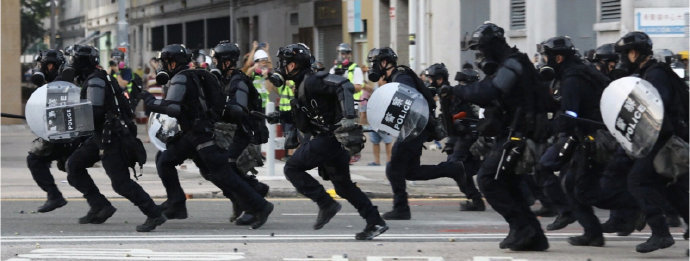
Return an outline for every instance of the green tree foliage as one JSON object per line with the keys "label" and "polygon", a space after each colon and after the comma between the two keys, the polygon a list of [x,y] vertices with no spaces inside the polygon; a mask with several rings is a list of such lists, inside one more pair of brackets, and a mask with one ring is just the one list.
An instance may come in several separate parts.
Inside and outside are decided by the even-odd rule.
{"label": "green tree foliage", "polygon": [[49,0],[21,0],[21,50],[23,54],[28,47],[29,47],[39,39],[43,37],[46,31],[41,20],[50,14],[50,9]]}

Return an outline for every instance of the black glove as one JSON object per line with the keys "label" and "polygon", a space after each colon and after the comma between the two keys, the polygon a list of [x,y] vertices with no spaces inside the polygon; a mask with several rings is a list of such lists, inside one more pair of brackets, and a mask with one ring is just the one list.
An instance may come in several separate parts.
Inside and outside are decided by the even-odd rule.
{"label": "black glove", "polygon": [[366,139],[363,134],[363,129],[361,125],[357,124],[355,119],[351,119],[343,118],[339,123],[340,127],[337,128],[334,132],[335,137],[348,152],[349,152],[350,156],[355,155],[363,149]]}
{"label": "black glove", "polygon": [[439,97],[444,98],[445,98],[451,95],[452,93],[452,89],[453,87],[446,85],[442,87],[441,87],[439,91]]}
{"label": "black glove", "polygon": [[277,112],[272,112],[267,115],[266,116],[266,120],[271,124],[276,124],[280,122],[280,112],[276,111]]}
{"label": "black glove", "polygon": [[139,92],[138,98],[144,101],[145,104],[148,104],[156,100],[155,96],[154,96],[150,93],[147,91],[145,90],[140,93]]}

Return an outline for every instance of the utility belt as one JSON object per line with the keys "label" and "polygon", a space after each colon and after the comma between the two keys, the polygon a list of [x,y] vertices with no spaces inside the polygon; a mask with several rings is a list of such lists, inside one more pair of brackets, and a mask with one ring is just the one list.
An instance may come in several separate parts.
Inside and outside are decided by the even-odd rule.
{"label": "utility belt", "polygon": [[291,105],[293,109],[291,111],[293,118],[294,123],[296,128],[306,133],[311,133],[315,135],[329,135],[333,133],[333,125],[326,123],[325,118],[319,112],[309,108],[306,106],[302,106],[298,103],[296,99],[291,100]]}
{"label": "utility belt", "polygon": [[[115,113],[107,113],[105,122],[103,126],[102,136],[100,137],[100,141],[103,146],[114,145],[119,145],[120,152],[125,164],[134,170],[134,177],[136,179],[143,174],[143,164],[145,164],[147,158],[147,154],[142,142],[136,137],[137,133],[136,126],[133,121],[124,118]],[[138,176],[135,167],[138,162],[140,173]]]}

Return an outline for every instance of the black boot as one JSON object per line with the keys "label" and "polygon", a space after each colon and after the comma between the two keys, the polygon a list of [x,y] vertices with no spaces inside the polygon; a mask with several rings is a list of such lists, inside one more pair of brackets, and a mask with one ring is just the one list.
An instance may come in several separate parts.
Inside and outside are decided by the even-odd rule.
{"label": "black boot", "polygon": [[576,221],[576,218],[570,214],[562,214],[557,217],[554,221],[554,222],[546,226],[546,229],[549,231],[558,230],[564,228],[568,225]]}
{"label": "black boot", "polygon": [[67,204],[67,202],[63,197],[59,197],[59,198],[52,199],[48,199],[41,207],[39,207],[37,211],[41,213],[49,212],[56,209],[61,207]]}
{"label": "black boot", "polygon": [[543,251],[549,248],[548,241],[543,233],[541,229],[537,229],[532,226],[526,226],[516,230],[514,238],[516,239],[508,246],[510,250],[515,251]]}
{"label": "black boot", "polygon": [[517,230],[512,229],[511,228],[506,238],[503,239],[499,244],[499,248],[502,249],[510,248],[514,243],[516,239],[515,237],[516,231]]}
{"label": "black boot", "polygon": [[395,208],[390,211],[385,213],[382,215],[383,219],[388,220],[410,220],[411,218],[411,213],[409,207],[405,208],[407,209]]}
{"label": "black boot", "polygon": [[355,235],[356,240],[370,240],[379,235],[387,231],[390,228],[384,223],[382,224],[368,224],[362,232],[360,232]]}
{"label": "black boot", "polygon": [[465,202],[460,204],[460,210],[463,211],[485,211],[485,205],[483,201],[480,196],[480,198],[476,198],[470,199]]}
{"label": "black boot", "polygon": [[251,225],[251,229],[257,229],[264,225],[268,218],[268,217],[272,212],[274,208],[273,204],[269,202],[266,202],[265,206],[260,210],[253,214],[256,218],[256,221]]}
{"label": "black boot", "polygon": [[163,211],[163,215],[168,219],[185,219],[189,216],[188,215],[185,203],[178,204],[172,205],[165,201],[160,206],[160,207]]}
{"label": "black boot", "polygon": [[247,212],[243,212],[242,215],[235,220],[235,224],[241,226],[250,225],[257,221],[256,217],[253,215]]}
{"label": "black boot", "polygon": [[115,213],[116,209],[112,205],[108,205],[99,209],[90,209],[86,216],[79,218],[79,223],[82,224],[89,224],[87,223],[95,224],[99,224],[103,223]]}
{"label": "black boot", "polygon": [[137,226],[136,229],[137,232],[149,232],[153,230],[158,226],[166,222],[167,220],[165,216],[164,215],[160,215],[157,217],[147,217],[145,223]]}
{"label": "black boot", "polygon": [[671,235],[664,236],[652,235],[647,241],[636,246],[636,251],[642,253],[646,253],[661,249],[667,248],[673,245],[675,242]]}
{"label": "black boot", "polygon": [[336,213],[340,211],[342,207],[339,203],[334,201],[334,202],[324,208],[319,208],[317,219],[313,227],[314,230],[318,230],[322,228],[326,224],[336,215]]}
{"label": "black boot", "polygon": [[604,239],[602,235],[597,236],[593,236],[582,235],[580,236],[569,237],[567,242],[574,246],[588,246],[603,247],[604,245]]}

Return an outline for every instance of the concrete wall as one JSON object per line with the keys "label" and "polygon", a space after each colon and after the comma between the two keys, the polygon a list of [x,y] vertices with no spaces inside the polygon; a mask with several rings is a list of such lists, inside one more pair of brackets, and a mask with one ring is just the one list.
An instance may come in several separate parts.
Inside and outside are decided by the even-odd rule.
{"label": "concrete wall", "polygon": [[[634,8],[683,8],[688,9],[689,3],[685,0],[666,0],[662,1],[656,0],[621,0],[621,20],[613,22],[597,23],[592,26],[597,35],[596,42],[597,46],[607,43],[611,43],[617,41],[623,35],[634,30]],[[651,37],[655,49],[667,48],[675,52],[684,50],[688,50],[688,34],[684,37]],[[600,0],[596,0],[597,18],[600,11],[599,6]]]}
{"label": "concrete wall", "polygon": [[[0,9],[1,13],[0,30],[2,37],[0,37],[1,55],[2,59],[0,65],[0,90],[2,94],[1,107],[2,112],[20,115],[24,115],[21,96],[21,78],[22,74],[19,63],[21,51],[20,40],[20,0],[3,0]],[[20,124],[24,122],[23,120],[6,118],[2,117],[0,121],[1,124]]]}
{"label": "concrete wall", "polygon": [[[460,9],[460,29],[459,33],[460,41],[462,41],[467,37],[471,37],[472,32],[485,21],[490,19],[490,1],[461,0]],[[470,50],[471,51],[461,51],[460,56],[460,66],[467,62],[474,64],[475,52]],[[453,78],[454,72],[459,70],[459,68],[454,71],[449,69],[449,72]]]}
{"label": "concrete wall", "polygon": [[583,0],[577,1],[559,0],[556,4],[557,35],[567,35],[572,39],[573,43],[580,51],[581,54],[590,49],[594,49],[597,47],[596,42],[596,34],[592,29],[593,24],[597,21],[597,14],[592,10],[596,10],[596,0]]}
{"label": "concrete wall", "polygon": [[443,62],[447,67],[452,76],[455,72],[459,70],[461,66],[460,61],[461,24],[461,19],[458,19],[458,14],[461,13],[461,0],[443,0],[441,1],[430,1],[429,5],[430,19],[427,28],[429,38],[428,47],[430,55],[425,62],[420,60],[420,68],[416,71],[420,71],[435,63],[439,63]]}

